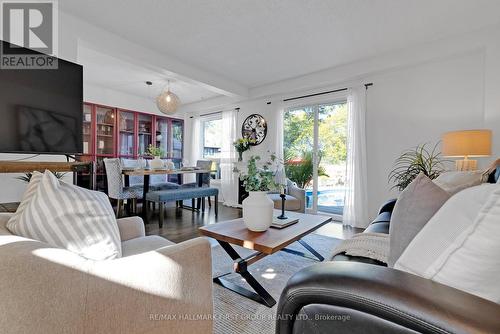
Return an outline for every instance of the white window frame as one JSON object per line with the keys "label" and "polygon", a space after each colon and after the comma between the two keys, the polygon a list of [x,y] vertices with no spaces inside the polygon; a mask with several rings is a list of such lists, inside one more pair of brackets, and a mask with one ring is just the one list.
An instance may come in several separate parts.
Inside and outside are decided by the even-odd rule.
{"label": "white window frame", "polygon": [[336,221],[342,221],[342,217],[341,215],[324,212],[319,212],[317,207],[318,199],[318,166],[317,162],[319,157],[316,149],[319,145],[319,105],[330,104],[340,104],[347,103],[347,92],[342,92],[338,93],[335,93],[335,96],[321,96],[310,98],[301,99],[301,102],[289,103],[284,105],[285,112],[295,109],[308,107],[312,107],[314,112],[313,145],[313,203],[312,208],[308,209],[306,207],[306,212],[312,214],[317,214],[319,213],[330,216]]}
{"label": "white window frame", "polygon": [[[212,115],[202,116],[200,118],[200,134],[199,138],[200,142],[198,143],[199,147],[199,151],[202,159],[211,160],[216,162],[218,167],[220,164],[220,158],[208,158],[204,156],[205,138],[205,122],[217,120],[221,120],[222,122],[222,113],[217,113]],[[220,178],[220,170],[218,170],[215,174],[215,178],[218,179]],[[219,166],[218,169],[220,169]]]}
{"label": "white window frame", "polygon": [[[200,117],[200,142],[199,144],[201,155],[203,159],[208,159],[204,157],[205,133],[205,122],[207,122],[217,120],[222,120],[222,113],[208,116],[204,116]],[[214,160],[218,160],[220,159],[216,159]]]}

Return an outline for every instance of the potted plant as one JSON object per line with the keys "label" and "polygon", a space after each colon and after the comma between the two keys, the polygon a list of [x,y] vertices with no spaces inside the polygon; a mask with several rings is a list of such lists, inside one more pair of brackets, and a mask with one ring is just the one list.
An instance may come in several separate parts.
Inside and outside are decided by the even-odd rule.
{"label": "potted plant", "polygon": [[242,203],[243,209],[243,219],[246,226],[250,231],[261,232],[267,230],[272,223],[273,219],[273,213],[274,203],[267,195],[268,191],[276,190],[278,186],[274,179],[276,171],[281,163],[274,154],[271,154],[269,160],[259,164],[261,159],[260,156],[251,156],[248,162],[246,171],[244,172],[235,167],[234,171],[239,174],[245,188],[249,195]]}
{"label": "potted plant", "polygon": [[446,160],[441,159],[441,154],[437,149],[439,142],[430,150],[426,149],[426,144],[419,145],[414,148],[404,151],[395,161],[393,168],[390,172],[388,177],[389,181],[395,183],[392,188],[396,188],[400,191],[404,190],[416,177],[418,174],[423,173],[431,179],[437,178],[445,169],[443,164]]}
{"label": "potted plant", "polygon": [[[16,177],[16,179],[23,181],[27,183],[29,183],[31,180],[33,174],[30,172],[31,173],[26,173],[22,176]],[[57,179],[61,180],[66,174],[67,173],[56,172],[52,172]]]}
{"label": "potted plant", "polygon": [[[296,183],[299,188],[305,189],[311,182],[313,178],[313,155],[311,151],[302,152],[302,156],[299,158],[291,158],[286,160],[285,165],[285,169],[287,177],[292,181]],[[318,165],[318,176],[328,176],[324,167],[320,166],[321,158],[320,154]]]}
{"label": "potted plant", "polygon": [[242,161],[243,157],[242,156],[243,152],[244,152],[250,149],[251,145],[251,144],[255,143],[255,140],[247,138],[248,137],[242,137],[244,138],[237,139],[233,144],[233,145],[238,153],[238,161]]}
{"label": "potted plant", "polygon": [[150,155],[154,157],[154,158],[150,163],[151,168],[154,169],[159,169],[163,168],[164,165],[162,160],[160,159],[163,154],[163,152],[160,148],[151,144],[148,146],[147,153]]}

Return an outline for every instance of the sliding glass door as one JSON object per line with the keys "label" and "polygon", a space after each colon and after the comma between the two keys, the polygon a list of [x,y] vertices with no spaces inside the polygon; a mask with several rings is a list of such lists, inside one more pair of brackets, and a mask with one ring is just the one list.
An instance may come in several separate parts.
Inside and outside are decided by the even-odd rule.
{"label": "sliding glass door", "polygon": [[336,102],[301,106],[287,109],[284,115],[284,147],[287,177],[306,190],[306,202],[307,210],[312,213],[321,212],[342,216],[344,204],[346,173],[347,109],[347,102]]}

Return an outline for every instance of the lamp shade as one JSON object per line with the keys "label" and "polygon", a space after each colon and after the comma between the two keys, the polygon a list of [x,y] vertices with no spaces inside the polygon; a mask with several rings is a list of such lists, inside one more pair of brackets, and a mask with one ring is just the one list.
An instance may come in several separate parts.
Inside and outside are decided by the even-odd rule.
{"label": "lamp shade", "polygon": [[482,129],[480,130],[467,130],[448,132],[442,136],[442,155],[448,157],[482,157],[491,155],[491,139],[492,135],[491,130]]}
{"label": "lamp shade", "polygon": [[171,92],[169,88],[167,90],[161,93],[156,99],[156,103],[159,110],[165,114],[171,114],[175,113],[180,103],[180,100],[177,95]]}

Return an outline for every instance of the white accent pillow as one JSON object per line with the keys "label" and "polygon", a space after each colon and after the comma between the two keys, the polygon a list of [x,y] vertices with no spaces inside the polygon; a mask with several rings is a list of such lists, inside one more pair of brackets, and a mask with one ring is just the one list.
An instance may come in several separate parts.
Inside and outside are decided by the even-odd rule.
{"label": "white accent pillow", "polygon": [[6,226],[12,233],[17,234],[12,231],[16,225],[19,219],[27,206],[31,201],[31,200],[35,194],[39,184],[43,176],[43,174],[37,171],[34,171],[29,182],[21,201],[15,213],[9,220],[6,225]]}
{"label": "white accent pillow", "polygon": [[396,269],[403,270],[445,284],[495,302],[500,304],[500,285],[498,281],[500,277],[500,215],[500,187],[496,184],[485,184],[460,191],[448,200],[413,240],[395,264]]}
{"label": "white accent pillow", "polygon": [[121,242],[115,216],[112,208],[107,197],[104,193],[89,190],[59,181],[50,171],[46,171],[42,177],[37,177],[31,181],[18,210],[7,224],[7,228],[14,234],[44,242],[53,246],[60,247],[76,253],[83,257],[94,260],[106,260],[121,257]]}
{"label": "white accent pillow", "polygon": [[483,176],[484,171],[449,171],[441,174],[435,179],[432,181],[437,185],[452,195],[464,189],[479,185],[486,181]]}

